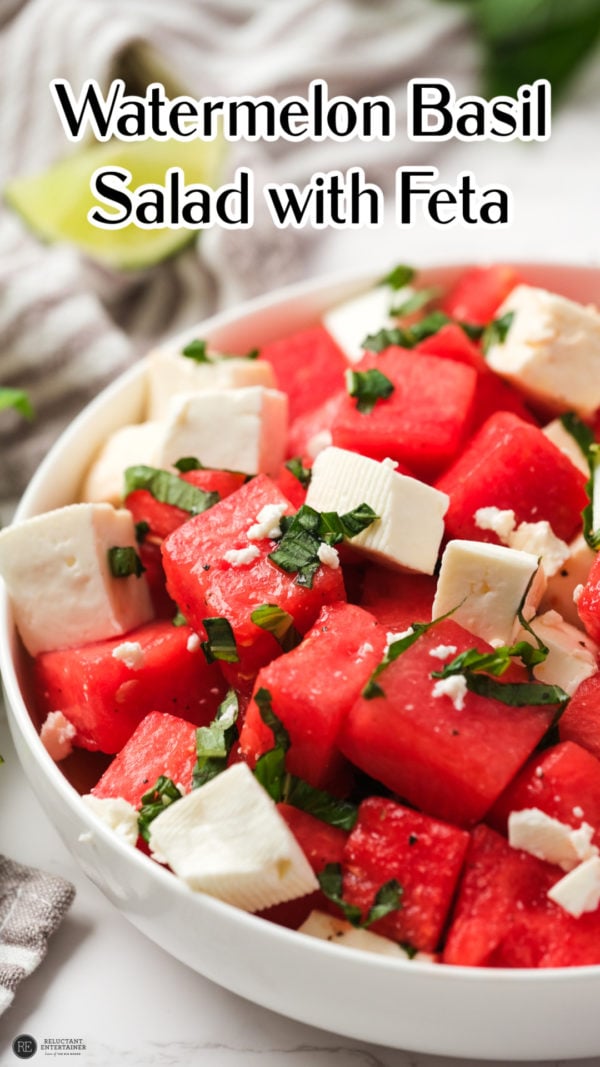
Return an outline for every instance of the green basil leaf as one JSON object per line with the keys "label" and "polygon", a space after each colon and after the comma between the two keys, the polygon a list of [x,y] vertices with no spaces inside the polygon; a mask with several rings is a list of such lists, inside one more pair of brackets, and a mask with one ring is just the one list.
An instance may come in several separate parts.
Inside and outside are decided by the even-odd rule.
{"label": "green basil leaf", "polygon": [[378,354],[383,351],[392,346],[407,347],[411,347],[409,331],[401,328],[382,328],[374,334],[367,335],[363,342],[361,347],[366,350],[374,352]]}
{"label": "green basil leaf", "polygon": [[186,626],[188,625],[187,619],[183,613],[179,609],[176,614],[171,621],[173,626],[177,627]]}
{"label": "green basil leaf", "polygon": [[299,645],[302,639],[295,627],[293,617],[277,605],[269,604],[263,604],[251,612],[251,621],[262,629],[272,634],[278,642],[284,652],[288,652]]}
{"label": "green basil leaf", "polygon": [[321,513],[304,504],[294,516],[283,516],[280,524],[283,532],[277,548],[267,557],[283,570],[289,573],[297,573],[296,583],[311,589],[314,575],[321,564],[318,553],[322,542],[331,545],[338,543],[345,537],[354,537],[379,517],[368,504],[364,503],[343,516],[333,512]]}
{"label": "green basil leaf", "polygon": [[193,772],[192,781],[193,788],[198,788],[226,769],[230,752],[238,737],[237,724],[239,705],[237,695],[234,690],[230,689],[221,703],[210,726],[198,728],[196,732],[196,744],[197,762]]}
{"label": "green basil leaf", "polygon": [[249,360],[255,360],[259,358],[260,352],[259,348],[252,348],[241,358],[245,358]]}
{"label": "green basil leaf", "polygon": [[141,801],[142,805],[138,813],[138,824],[139,832],[143,839],[148,843],[150,835],[150,824],[167,807],[181,798],[182,794],[171,778],[160,775],[152,788],[142,796]]}
{"label": "green basil leaf", "polygon": [[377,680],[383,671],[418,640],[421,636],[433,627],[450,617],[458,608],[460,603],[443,615],[427,623],[413,622],[409,632],[389,645],[382,660],[372,673],[362,692],[362,696],[366,699],[371,699],[384,696],[384,691],[378,683]]}
{"label": "green basil leaf", "polygon": [[202,650],[208,663],[218,660],[231,663],[239,661],[235,639],[231,625],[227,619],[222,617],[215,617],[202,620],[207,633],[207,640],[201,643]]}
{"label": "green basil leaf", "polygon": [[436,286],[415,291],[401,304],[391,309],[389,314],[393,317],[402,317],[407,316],[419,310],[424,307],[439,295],[440,291]]}
{"label": "green basil leaf", "polygon": [[178,507],[188,512],[193,516],[203,512],[218,502],[221,496],[216,492],[207,492],[187,482],[176,475],[164,470],[143,465],[138,465],[125,469],[124,498],[132,492],[139,489],[145,489],[159,502]]}
{"label": "green basil leaf", "polygon": [[275,802],[280,802],[283,796],[286,773],[285,766],[286,754],[290,746],[290,738],[285,728],[272,709],[272,700],[270,691],[261,686],[257,691],[254,697],[262,720],[272,731],[274,738],[274,748],[260,756],[254,768],[255,777]]}
{"label": "green basil leaf", "polygon": [[402,888],[397,880],[393,879],[382,885],[376,895],[372,906],[363,920],[360,906],[349,903],[343,899],[343,877],[341,865],[336,863],[326,865],[317,876],[321,889],[325,896],[339,907],[342,911],[346,920],[356,928],[366,928],[373,923],[401,907]]}
{"label": "green basil leaf", "polygon": [[497,700],[506,705],[516,707],[527,706],[566,705],[571,697],[561,687],[538,682],[512,683],[502,683],[497,681],[485,674],[465,673],[467,688],[476,694]]}
{"label": "green basil leaf", "polygon": [[24,390],[6,387],[0,387],[0,410],[12,408],[28,420],[34,419],[34,410],[28,395]]}
{"label": "green basil leaf", "polygon": [[182,457],[175,462],[173,466],[178,469],[182,474],[193,470],[198,470],[205,469],[203,464],[195,457]]}
{"label": "green basil leaf", "polygon": [[595,444],[595,440],[593,432],[589,426],[582,421],[576,413],[572,412],[567,412],[560,416],[560,421],[563,427],[574,439],[589,465],[589,452],[591,447]]}
{"label": "green basil leaf", "polygon": [[332,826],[349,831],[353,829],[358,817],[358,807],[349,801],[343,800],[313,786],[297,776],[288,775],[282,799],[289,804]]}
{"label": "green basil leaf", "polygon": [[300,457],[294,457],[285,463],[285,467],[293,474],[304,488],[308,488],[312,475],[312,470],[303,466],[302,461]]}
{"label": "green basil leaf", "polygon": [[595,528],[594,517],[594,496],[600,492],[600,487],[597,482],[598,467],[600,466],[600,445],[596,443],[592,430],[573,412],[564,414],[561,418],[562,424],[575,440],[585,457],[588,464],[590,475],[585,487],[588,498],[588,502],[582,513],[583,527],[583,534],[588,546],[597,551],[600,547],[600,527]]}
{"label": "green basil leaf", "polygon": [[133,547],[129,546],[113,546],[107,551],[109,569],[113,577],[118,578],[125,578],[134,575],[137,579],[144,573],[145,569],[138,555]]}
{"label": "green basil leaf", "polygon": [[346,384],[349,395],[357,400],[357,409],[360,413],[369,414],[375,406],[377,400],[389,398],[394,391],[394,386],[391,380],[375,367],[364,371],[356,371],[348,369],[346,373]]}
{"label": "green basil leaf", "polygon": [[410,327],[406,332],[408,336],[405,342],[405,347],[413,347],[421,341],[439,332],[440,329],[452,322],[451,318],[442,311],[434,311]]}
{"label": "green basil leaf", "polygon": [[134,524],[135,534],[136,540],[138,544],[143,543],[147,535],[150,531],[150,525],[147,521],[143,520],[139,522]]}
{"label": "green basil leaf", "polygon": [[190,342],[181,350],[181,354],[185,357],[199,363],[208,363],[212,362],[207,355],[207,344],[205,340],[195,339]]}
{"label": "green basil leaf", "polygon": [[384,276],[377,284],[379,286],[386,286],[396,290],[402,289],[416,278],[416,272],[414,268],[400,263]]}
{"label": "green basil leaf", "polygon": [[485,328],[482,335],[483,352],[487,353],[490,347],[495,344],[503,344],[505,341],[514,317],[514,311],[509,311],[502,316],[491,321]]}
{"label": "green basil leaf", "polygon": [[474,341],[479,341],[483,335],[485,327],[480,325],[457,320],[457,324],[469,338]]}

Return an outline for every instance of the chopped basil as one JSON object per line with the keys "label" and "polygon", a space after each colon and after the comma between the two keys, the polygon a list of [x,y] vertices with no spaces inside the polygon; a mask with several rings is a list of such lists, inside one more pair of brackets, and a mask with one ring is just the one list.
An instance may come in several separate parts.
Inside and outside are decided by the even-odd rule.
{"label": "chopped basil", "polygon": [[185,357],[193,360],[199,363],[209,363],[212,361],[208,358],[207,351],[207,345],[206,341],[199,339],[195,339],[190,342],[181,350],[181,354]]}
{"label": "chopped basil", "polygon": [[495,344],[503,344],[505,341],[514,317],[514,311],[509,311],[499,318],[492,320],[485,328],[482,335],[483,352],[487,353],[490,347]]}
{"label": "chopped basil", "polygon": [[416,291],[411,295],[401,304],[395,307],[390,310],[390,315],[394,317],[402,317],[407,316],[419,310],[424,307],[439,295],[439,289],[435,287],[430,287]]}
{"label": "chopped basil", "polygon": [[446,325],[452,322],[451,318],[442,311],[434,311],[408,328],[401,328],[381,329],[376,334],[367,336],[361,346],[366,349],[378,353],[391,346],[398,346],[409,349],[415,347],[419,342],[436,333]]}
{"label": "chopped basil", "polygon": [[362,348],[374,352],[378,354],[391,346],[410,347],[409,340],[409,331],[399,328],[383,328],[374,334],[368,335],[362,343]]}
{"label": "chopped basil", "polygon": [[195,457],[182,457],[175,462],[173,466],[182,473],[186,473],[193,470],[198,470],[205,469],[202,463]]}
{"label": "chopped basil", "polygon": [[251,621],[260,628],[272,634],[279,644],[284,652],[288,652],[297,646],[302,639],[295,627],[293,617],[277,605],[269,604],[264,604],[251,612]]}
{"label": "chopped basil", "polygon": [[5,387],[0,387],[0,410],[12,408],[28,420],[34,419],[34,410],[30,400],[26,392],[20,389]]}
{"label": "chopped basil", "polygon": [[367,928],[373,923],[402,907],[401,900],[403,893],[403,888],[396,879],[392,879],[382,885],[375,896],[373,903],[364,919],[362,917],[362,911],[359,906],[346,902],[343,898],[343,878],[341,865],[337,863],[330,863],[317,875],[320,887],[325,896],[339,907],[342,911],[346,920],[356,928]]}
{"label": "chopped basil", "polygon": [[118,546],[112,546],[107,552],[109,568],[113,577],[118,578],[125,578],[134,575],[137,579],[144,573],[145,569],[138,555],[133,547],[129,546],[122,547]]}
{"label": "chopped basil", "polygon": [[142,544],[150,530],[150,525],[147,521],[143,520],[134,525],[136,540],[138,544]]}
{"label": "chopped basil", "polygon": [[377,283],[378,286],[388,286],[394,290],[398,290],[403,288],[411,282],[416,277],[416,272],[414,268],[403,264],[399,264],[394,268]]}
{"label": "chopped basil", "polygon": [[241,358],[245,358],[249,360],[255,360],[259,358],[260,352],[259,348],[252,348]]}
{"label": "chopped basil", "polygon": [[176,627],[187,626],[188,624],[187,619],[183,613],[179,609],[176,614],[172,620],[172,625]]}
{"label": "chopped basil", "polygon": [[255,766],[254,773],[257,779],[273,800],[277,803],[282,802],[294,806],[335,827],[350,830],[354,827],[358,814],[357,807],[352,803],[332,796],[324,791],[312,786],[302,779],[286,771],[286,756],[291,744],[288,732],[272,709],[272,699],[270,691],[261,687],[254,696],[262,721],[271,729],[274,739],[274,747],[260,756]]}
{"label": "chopped basil", "polygon": [[341,517],[334,512],[321,513],[304,504],[294,516],[283,516],[281,522],[282,536],[277,548],[269,554],[269,559],[287,573],[297,573],[296,583],[311,589],[315,573],[321,564],[318,553],[321,543],[332,545],[339,543],[343,538],[355,536],[379,518],[368,504],[364,503]]}
{"label": "chopped basil", "polygon": [[375,367],[364,371],[355,371],[350,369],[346,370],[346,384],[349,395],[357,399],[357,409],[360,413],[367,414],[371,412],[375,406],[377,400],[389,398],[394,391],[394,386],[391,380]]}
{"label": "chopped basil", "polygon": [[304,488],[308,488],[312,475],[312,470],[303,466],[302,461],[300,457],[294,457],[285,463],[286,468],[293,474]]}
{"label": "chopped basil", "polygon": [[238,662],[239,660],[235,639],[231,625],[227,619],[222,617],[215,617],[202,620],[207,633],[207,640],[200,643],[208,664],[217,660],[227,662]]}
{"label": "chopped basil", "polygon": [[400,947],[403,949],[410,960],[414,959],[418,954],[418,950],[415,946],[408,942],[399,942]]}
{"label": "chopped basil", "polygon": [[148,843],[150,835],[149,827],[151,822],[169,806],[181,798],[182,794],[171,778],[161,775],[152,788],[142,796],[142,806],[138,813],[138,824],[139,832],[143,839]]}
{"label": "chopped basil", "polygon": [[[467,689],[479,695],[495,699],[509,706],[546,705],[556,704],[565,705],[570,698],[562,688],[535,681],[531,677],[532,668],[546,659],[549,651],[527,623],[526,628],[536,639],[538,648],[523,640],[509,646],[501,646],[488,653],[481,653],[475,648],[468,649],[443,666],[440,670],[432,672],[431,678],[442,679],[459,674],[465,678]],[[530,673],[530,681],[522,683],[501,683],[494,680],[505,672],[514,660],[519,657]],[[524,621],[520,612],[520,622]]]}
{"label": "chopped basil", "polygon": [[362,692],[362,696],[366,699],[371,699],[384,696],[384,691],[378,683],[377,679],[385,669],[410,647],[425,633],[434,626],[448,618],[457,610],[458,605],[445,614],[427,623],[415,622],[411,624],[410,631],[390,644],[385,653],[383,658],[371,675]]}
{"label": "chopped basil", "polygon": [[440,311],[434,311],[416,323],[407,331],[410,343],[406,347],[413,347],[422,340],[437,333],[446,325],[452,322],[449,316]]}
{"label": "chopped basil", "polygon": [[482,338],[485,328],[481,325],[457,320],[457,324],[469,338],[474,341],[478,341]]}
{"label": "chopped basil", "polygon": [[479,695],[497,700],[506,705],[516,707],[529,706],[561,705],[565,707],[571,697],[560,687],[539,682],[513,683],[500,683],[487,675],[467,673],[466,678],[467,689]]}
{"label": "chopped basil", "polygon": [[196,730],[196,744],[197,762],[193,772],[192,781],[193,788],[198,788],[226,769],[230,752],[238,737],[238,733],[236,724],[239,712],[239,705],[237,695],[234,690],[230,689],[221,703],[211,724],[206,727],[201,727]]}
{"label": "chopped basil", "polygon": [[590,475],[585,487],[588,498],[588,503],[582,512],[583,528],[583,534],[588,546],[597,551],[600,547],[600,526],[594,528],[594,498],[596,494],[600,494],[600,486],[597,482],[598,469],[600,465],[600,446],[595,441],[592,430],[573,412],[564,414],[560,419],[563,426],[575,440],[585,457],[588,464]]}
{"label": "chopped basil", "polygon": [[125,473],[124,498],[134,491],[141,489],[147,490],[157,501],[181,508],[193,516],[203,512],[218,502],[220,498],[219,493],[205,491],[187,482],[176,475],[164,470],[143,465],[137,465],[126,469]]}

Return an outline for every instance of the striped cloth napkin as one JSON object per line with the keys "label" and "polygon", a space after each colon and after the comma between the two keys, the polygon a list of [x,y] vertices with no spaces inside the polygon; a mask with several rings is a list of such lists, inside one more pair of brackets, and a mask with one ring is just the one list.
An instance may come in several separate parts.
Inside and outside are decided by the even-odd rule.
{"label": "striped cloth napkin", "polygon": [[63,879],[17,863],[0,855],[0,1015],[10,1005],[19,982],[36,968],[46,954],[48,939],[58,926],[71,903],[75,892],[73,886]]}

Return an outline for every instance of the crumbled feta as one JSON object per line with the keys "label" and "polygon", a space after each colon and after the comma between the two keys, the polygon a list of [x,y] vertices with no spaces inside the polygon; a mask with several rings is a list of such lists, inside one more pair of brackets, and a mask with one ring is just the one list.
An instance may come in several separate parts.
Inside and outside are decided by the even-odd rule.
{"label": "crumbled feta", "polygon": [[199,635],[197,633],[193,633],[189,635],[186,643],[186,647],[187,651],[191,653],[196,652],[200,648],[201,642]]}
{"label": "crumbled feta", "polygon": [[247,536],[249,540],[274,539],[281,536],[280,521],[286,509],[287,504],[267,504],[262,508],[258,514],[256,523],[249,527],[247,531]]}
{"label": "crumbled feta", "polygon": [[[548,655],[543,662],[535,666],[533,673],[536,679],[545,683],[562,687],[569,696],[573,695],[582,681],[596,673],[597,665],[598,647],[586,634],[565,622],[558,612],[551,610],[536,617],[533,621],[533,628],[536,635],[548,649]],[[516,635],[517,640],[532,642],[532,636],[523,628]]]}
{"label": "crumbled feta", "polygon": [[549,523],[545,519],[535,523],[522,522],[514,532],[509,535],[508,543],[510,547],[531,553],[541,558],[542,566],[547,577],[551,577],[556,574],[570,555],[570,546],[555,535]]}
{"label": "crumbled feta", "polygon": [[144,663],[144,653],[140,642],[129,642],[125,641],[115,647],[112,652],[112,657],[123,662],[129,669],[134,670],[138,669]]}
{"label": "crumbled feta", "polygon": [[510,812],[508,823],[508,837],[511,847],[521,849],[542,860],[559,866],[566,871],[570,871],[582,861],[598,854],[598,849],[591,841],[595,830],[585,822],[576,830],[536,808]]}
{"label": "crumbled feta", "polygon": [[403,639],[414,633],[414,629],[411,625],[408,629],[400,632],[386,632],[386,643],[384,652],[387,653],[391,645],[395,642]]}
{"label": "crumbled feta", "polygon": [[572,595],[574,604],[577,605],[582,594],[584,589],[584,585],[580,583],[575,588]]}
{"label": "crumbled feta", "polygon": [[600,857],[592,856],[577,866],[552,886],[547,895],[553,901],[575,918],[579,918],[583,913],[595,911],[600,903]]}
{"label": "crumbled feta", "polygon": [[543,769],[541,766],[537,766],[534,773],[536,777],[541,779],[544,775]]}
{"label": "crumbled feta", "polygon": [[336,569],[340,566],[339,554],[336,548],[325,543],[320,543],[317,554],[319,559],[322,564],[331,567],[332,569]]}
{"label": "crumbled feta", "polygon": [[437,659],[443,660],[455,655],[457,652],[457,646],[440,644],[429,651],[429,655]]}
{"label": "crumbled feta", "polygon": [[223,560],[231,564],[232,566],[237,567],[250,563],[260,556],[260,550],[254,545],[249,545],[240,549],[232,549],[225,552],[223,556]]}
{"label": "crumbled feta", "polygon": [[387,457],[382,460],[382,465],[389,469],[395,470],[399,467],[399,462],[389,457]]}
{"label": "crumbled feta", "polygon": [[40,736],[45,748],[53,760],[59,761],[69,756],[73,749],[72,740],[76,734],[76,729],[72,723],[67,720],[62,711],[57,710],[49,713],[41,728]]}
{"label": "crumbled feta", "polygon": [[433,686],[432,695],[436,698],[440,698],[446,696],[452,701],[456,710],[463,710],[465,703],[465,699],[467,692],[467,680],[465,676],[461,674],[457,674],[446,678],[437,680]]}
{"label": "crumbled feta", "polygon": [[491,506],[480,508],[476,511],[474,517],[476,526],[483,530],[490,530],[496,533],[502,542],[508,544],[508,538],[515,528],[516,524],[515,512],[511,509],[504,510]]}
{"label": "crumbled feta", "polygon": [[131,804],[122,797],[110,798],[100,798],[88,793],[81,798],[91,811],[119,836],[129,844],[135,847],[138,837],[138,812]]}
{"label": "crumbled feta", "polygon": [[584,812],[582,808],[578,805],[572,808],[572,814],[577,818],[583,818],[584,814]]}

